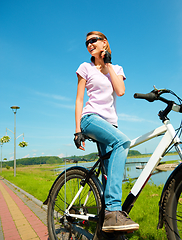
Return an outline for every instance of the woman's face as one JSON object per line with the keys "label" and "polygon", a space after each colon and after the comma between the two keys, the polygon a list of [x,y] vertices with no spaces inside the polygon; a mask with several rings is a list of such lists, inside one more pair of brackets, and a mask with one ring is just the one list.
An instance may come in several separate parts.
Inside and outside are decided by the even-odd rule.
{"label": "woman's face", "polygon": [[102,39],[97,35],[91,35],[87,37],[86,42],[86,46],[88,51],[91,55],[95,57],[95,56],[99,55],[100,57],[101,52],[103,52],[104,51],[106,47],[106,42],[108,42],[104,39]]}

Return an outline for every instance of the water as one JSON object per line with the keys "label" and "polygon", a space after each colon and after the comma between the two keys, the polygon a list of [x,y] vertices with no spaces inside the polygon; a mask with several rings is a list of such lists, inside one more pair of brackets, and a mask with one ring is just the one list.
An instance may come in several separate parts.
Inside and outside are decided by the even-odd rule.
{"label": "water", "polygon": [[[147,158],[133,158],[127,159],[126,165],[125,166],[124,181],[125,181],[129,178],[133,179],[138,178],[141,173],[143,169],[138,169],[135,167],[145,166],[149,159],[149,157]],[[154,183],[156,185],[164,184],[171,173],[173,171],[161,171],[159,172],[154,172],[149,181],[150,183]],[[66,165],[66,169],[70,167],[78,165],[87,168],[89,168],[93,166],[94,162],[87,162],[85,163],[79,163],[68,164]],[[166,156],[161,160],[164,161],[180,160],[179,156],[177,155],[173,155],[169,156]],[[65,170],[65,166],[61,166],[61,168],[58,168],[54,170],[60,173]]]}
{"label": "water", "polygon": [[[129,178],[133,179],[138,178],[141,173],[143,169],[136,169],[136,167],[145,166],[149,159],[149,157],[147,158],[135,158],[127,159],[126,165],[125,168],[125,172],[124,179],[128,179]],[[164,184],[171,173],[173,171],[169,170],[171,171],[166,171],[154,172],[154,173],[151,177],[149,181],[150,183],[154,183],[156,185]],[[180,159],[178,155],[172,155],[170,156],[166,156],[161,160],[166,162],[168,161],[177,160],[179,161]]]}

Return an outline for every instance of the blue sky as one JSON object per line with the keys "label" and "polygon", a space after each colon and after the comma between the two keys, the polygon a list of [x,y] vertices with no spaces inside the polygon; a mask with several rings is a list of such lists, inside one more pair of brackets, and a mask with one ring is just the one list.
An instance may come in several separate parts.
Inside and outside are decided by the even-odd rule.
{"label": "blue sky", "polygon": [[[77,82],[75,71],[82,62],[89,61],[90,57],[85,47],[85,37],[88,32],[95,30],[103,32],[108,38],[112,52],[112,63],[122,65],[126,76],[126,94],[117,100],[117,107],[119,118],[119,128],[132,139],[161,125],[157,115],[159,110],[164,107],[161,102],[149,103],[143,100],[137,100],[132,97],[135,92],[147,93],[152,90],[154,85],[158,88],[167,88],[172,90],[180,96],[181,92],[182,68],[182,16],[181,12],[182,6],[182,0],[139,0],[87,1],[83,0],[77,1],[63,1],[59,0],[49,1],[44,0],[16,1],[6,0],[8,1],[0,1],[0,130],[0,138],[6,134],[6,128],[14,131],[14,116],[10,107],[14,105],[20,106],[16,117],[17,136],[24,134],[29,146],[24,148],[17,147],[17,158],[49,155],[60,156],[80,155],[96,151],[94,143],[86,143],[86,152],[78,151],[73,143],[73,136],[75,127],[74,118],[74,110]],[[7,131],[12,140],[2,146],[3,158],[13,159],[13,132]],[[154,151],[155,141],[144,144],[135,148],[143,153]],[[170,116],[174,126],[178,127],[181,116],[176,113],[171,113]],[[21,135],[17,140],[17,144],[23,140]]]}

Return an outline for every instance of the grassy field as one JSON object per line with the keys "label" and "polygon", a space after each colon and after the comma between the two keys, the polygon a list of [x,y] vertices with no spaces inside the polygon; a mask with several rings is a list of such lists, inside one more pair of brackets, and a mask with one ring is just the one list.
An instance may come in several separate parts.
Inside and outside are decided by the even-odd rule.
{"label": "grassy field", "polygon": [[[134,158],[144,158],[151,157],[152,154],[140,154],[142,155],[130,156],[126,157],[129,159]],[[178,153],[176,152],[169,152],[169,154],[168,152],[166,156],[172,156],[177,155],[178,157]]]}
{"label": "grassy field", "polygon": [[[136,201],[135,205],[131,211],[130,217],[140,225],[140,229],[133,234],[127,235],[128,239],[135,240],[145,240],[143,239],[152,240],[166,240],[165,229],[157,230],[158,218],[158,202],[159,202],[162,189],[162,186],[158,186],[152,185],[147,184],[137,201]],[[57,176],[53,170],[53,169],[57,167],[56,165],[37,165],[35,166],[31,166],[21,167],[17,168],[16,177],[13,176],[13,170],[11,167],[9,170],[4,168],[3,169],[1,176],[13,183],[27,192],[31,194],[41,201],[45,200],[52,185]],[[123,198],[124,200],[130,190],[131,182],[123,184]]]}
{"label": "grassy field", "polygon": [[52,170],[57,166],[53,165],[31,165],[33,166],[19,167],[16,170],[16,177],[14,177],[14,172],[13,168],[7,169],[3,168],[3,170],[1,176],[3,177],[17,186],[24,190],[38,199],[43,202],[45,200],[52,185],[57,176],[56,176],[54,171]]}

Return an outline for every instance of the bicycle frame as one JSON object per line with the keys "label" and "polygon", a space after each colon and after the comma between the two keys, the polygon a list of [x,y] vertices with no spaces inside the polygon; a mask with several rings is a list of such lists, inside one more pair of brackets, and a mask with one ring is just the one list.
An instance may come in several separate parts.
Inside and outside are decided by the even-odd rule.
{"label": "bicycle frame", "polygon": [[134,203],[138,197],[141,191],[144,187],[148,181],[156,167],[163,157],[166,150],[167,150],[171,143],[175,144],[176,150],[178,153],[181,159],[182,159],[182,151],[179,145],[180,141],[179,137],[177,136],[175,131],[172,125],[169,120],[165,120],[163,125],[160,127],[150,132],[135,139],[131,142],[130,148],[134,147],[153,138],[160,136],[160,135],[164,134],[164,135],[153,153],[142,172],[138,178],[126,199],[122,207],[122,209],[128,213],[129,213]]}
{"label": "bicycle frame", "polygon": [[[182,159],[182,151],[179,145],[180,141],[179,137],[177,136],[175,131],[172,125],[169,120],[165,120],[163,125],[157,128],[152,131],[145,134],[131,141],[130,149],[145,142],[149,140],[164,134],[164,135],[153,153],[145,167],[135,183],[133,187],[127,197],[122,207],[122,210],[127,212],[128,213],[129,213],[134,203],[151,176],[156,167],[163,157],[165,152],[172,143],[175,144],[176,150],[178,153],[181,159]],[[98,221],[98,216],[93,215],[89,215],[71,214],[70,215],[69,210],[73,205],[75,201],[79,196],[84,187],[85,186],[81,186],[71,203],[65,211],[65,214],[70,217],[93,221]],[[87,200],[90,194],[89,191],[86,197],[84,205],[86,204]],[[92,168],[93,169],[98,165],[99,159],[94,165]]]}

